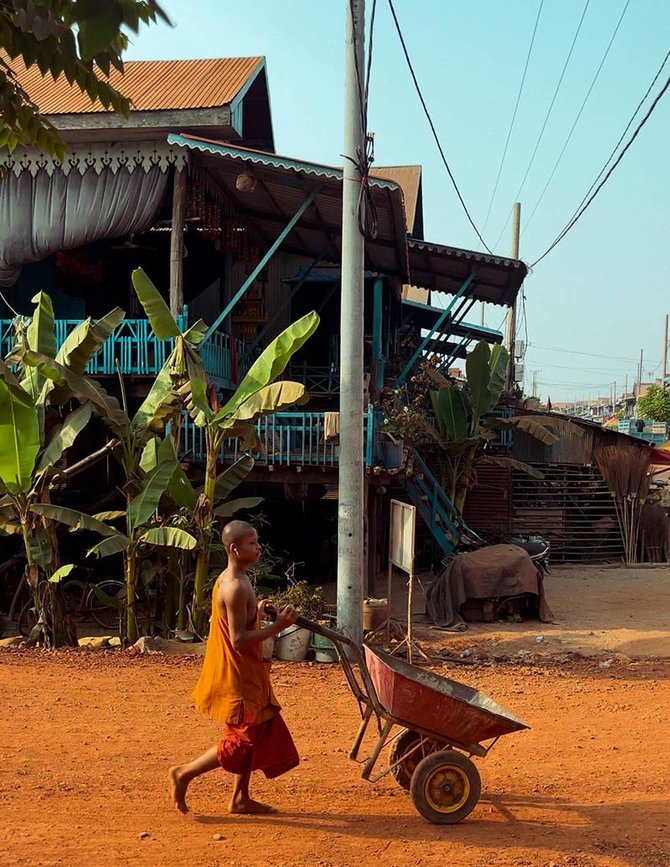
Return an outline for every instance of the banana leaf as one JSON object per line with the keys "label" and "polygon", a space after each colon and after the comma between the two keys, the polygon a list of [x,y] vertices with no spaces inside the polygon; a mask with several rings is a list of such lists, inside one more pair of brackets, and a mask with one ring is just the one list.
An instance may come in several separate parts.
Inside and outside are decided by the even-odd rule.
{"label": "banana leaf", "polygon": [[96,532],[105,537],[119,535],[117,530],[92,516],[80,511],[52,504],[40,503],[31,506],[31,511],[45,518],[65,524],[70,527],[70,532],[83,531]]}
{"label": "banana leaf", "polygon": [[94,514],[92,517],[100,521],[108,521],[117,520],[123,517],[125,517],[126,513],[124,510],[111,510],[109,511],[105,511]]}
{"label": "banana leaf", "polygon": [[159,461],[159,449],[160,441],[158,437],[152,437],[145,444],[140,458],[139,465],[142,470],[146,473],[148,473],[156,467]]}
{"label": "banana leaf", "polygon": [[160,340],[179,337],[181,333],[177,323],[161,294],[141,267],[132,272],[132,282],[139,300],[149,321],[155,336]]}
{"label": "banana leaf", "polygon": [[[52,358],[56,353],[55,326],[53,307],[50,297],[45,292],[39,292],[31,299],[36,307],[26,333],[26,342],[29,349]],[[44,383],[44,375],[34,368],[26,368],[22,386],[31,394],[33,401],[37,401]]]}
{"label": "banana leaf", "polygon": [[260,497],[251,497],[247,498],[241,498],[225,502],[219,506],[214,511],[215,517],[230,517],[236,512],[243,509],[247,510],[255,508],[262,503],[264,498]]}
{"label": "banana leaf", "polygon": [[94,323],[90,317],[78,324],[76,328],[68,335],[55,356],[56,360],[77,375],[83,375],[88,364],[115,330],[123,321],[125,317],[125,312],[117,306]]}
{"label": "banana leaf", "polygon": [[168,484],[167,493],[177,506],[186,508],[192,511],[195,507],[197,496],[191,483],[178,460],[174,441],[171,436],[167,436],[159,445],[158,456],[158,462],[172,461],[176,464],[174,472]]}
{"label": "banana leaf", "polygon": [[104,539],[93,546],[87,551],[87,556],[95,555],[101,558],[124,552],[125,552],[131,542],[126,535],[118,533],[115,535]]}
{"label": "banana leaf", "polygon": [[68,575],[76,568],[76,564],[67,564],[58,568],[48,579],[50,583],[60,583],[64,577]]}
{"label": "banana leaf", "polygon": [[171,370],[171,360],[174,354],[174,349],[153,382],[149,392],[137,411],[131,422],[131,428],[132,432],[141,436],[148,436],[152,432],[162,432],[166,422],[178,409],[180,399],[174,388],[174,382]]}
{"label": "banana leaf", "polygon": [[28,538],[31,561],[38,564],[43,571],[48,572],[53,559],[53,549],[49,532],[42,526],[35,526],[31,528]]}
{"label": "banana leaf", "polygon": [[309,396],[303,384],[290,381],[280,381],[261,388],[239,405],[232,416],[222,415],[223,410],[215,416],[213,421],[223,427],[231,427],[235,424],[244,423],[251,423],[260,416],[279,412],[288,407],[304,403],[308,400]]}
{"label": "banana leaf", "polygon": [[544,479],[544,474],[529,464],[511,458],[500,456],[484,455],[478,459],[478,463],[482,463],[519,470],[536,479]]}
{"label": "banana leaf", "polygon": [[137,528],[146,522],[156,510],[162,496],[165,492],[177,466],[177,460],[170,460],[159,464],[144,478],[140,492],[129,502],[127,515],[129,528]]}
{"label": "banana leaf", "polygon": [[194,347],[198,346],[202,341],[208,329],[208,327],[204,321],[200,319],[186,330],[183,334],[184,341]]}
{"label": "banana leaf", "polygon": [[559,441],[559,437],[554,433],[542,424],[537,422],[534,417],[526,416],[518,416],[510,419],[499,419],[493,418],[483,420],[483,427],[486,429],[510,429],[517,428],[529,434],[539,441],[547,445],[552,445]]}
{"label": "banana leaf", "polygon": [[254,459],[249,455],[243,455],[234,463],[221,472],[217,477],[215,483],[214,500],[225,500],[236,487],[247,477],[254,465]]}
{"label": "banana leaf", "polygon": [[91,416],[91,409],[89,403],[84,403],[66,417],[62,424],[56,427],[46,447],[41,454],[36,469],[38,473],[45,472],[59,460],[66,449],[72,446],[78,435],[88,422]]}
{"label": "banana leaf", "polygon": [[39,415],[30,394],[17,384],[15,377],[6,375],[5,371],[0,368],[0,481],[4,489],[12,494],[29,492],[32,486],[32,478],[36,459],[41,445]]}
{"label": "banana leaf", "polygon": [[209,423],[214,417],[207,398],[207,377],[201,359],[193,351],[186,351],[186,361],[188,380],[181,393],[187,408],[196,426],[202,427]]}
{"label": "banana leaf", "polygon": [[113,431],[123,437],[127,429],[127,418],[116,398],[110,395],[93,379],[75,374],[68,368],[53,359],[36,352],[28,351],[24,354],[24,363],[35,367],[45,376],[59,385],[67,385],[73,394],[82,402],[89,401],[94,412],[104,420]]}
{"label": "banana leaf", "polygon": [[497,344],[492,347],[490,355],[489,366],[490,375],[489,384],[489,403],[487,411],[491,411],[497,405],[505,385],[508,366],[510,362],[508,350],[501,344]]}
{"label": "banana leaf", "polygon": [[317,313],[312,311],[291,325],[274,340],[268,346],[250,368],[232,397],[217,414],[218,419],[234,413],[241,404],[261,389],[274,381],[284,370],[292,357],[303,345],[318,327],[320,319]]}
{"label": "banana leaf", "polygon": [[467,383],[472,397],[474,419],[476,424],[480,417],[489,410],[490,398],[489,386],[490,382],[490,347],[483,339],[476,346],[474,350],[467,355],[466,364]]}
{"label": "banana leaf", "polygon": [[193,550],[197,544],[197,540],[192,535],[185,531],[174,527],[156,527],[148,530],[140,537],[139,541],[144,543],[162,547],[172,547],[187,550]]}
{"label": "banana leaf", "polygon": [[453,441],[466,436],[468,432],[468,419],[469,409],[462,389],[453,385],[430,392],[431,401],[440,433]]}

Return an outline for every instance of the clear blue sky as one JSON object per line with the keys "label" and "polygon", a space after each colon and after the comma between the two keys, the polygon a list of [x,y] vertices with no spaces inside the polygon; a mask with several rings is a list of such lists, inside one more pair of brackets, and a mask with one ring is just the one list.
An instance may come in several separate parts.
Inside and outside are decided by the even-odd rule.
{"label": "clear blue sky", "polygon": [[[526,280],[529,348],[526,359],[527,381],[536,369],[540,395],[557,401],[608,393],[613,381],[621,393],[626,373],[631,384],[641,348],[645,353],[645,378],[661,363],[664,313],[670,312],[670,167],[670,93],[659,106],[607,185],[574,229]],[[163,0],[175,28],[157,25],[136,38],[127,56],[132,59],[187,58],[266,55],[277,152],[331,164],[341,163],[344,0],[254,0],[244,3],[221,0]],[[538,0],[460,0],[394,0],[424,94],[465,199],[479,227],[483,227],[537,12]],[[666,0],[631,0],[615,41],[553,181],[521,241],[521,257],[530,263],[543,252],[576,208],[602,166],[670,46],[670,2]],[[423,166],[425,233],[428,240],[475,249],[479,244],[461,209],[441,163],[406,68],[385,0],[378,0],[369,117],[379,165],[419,163]],[[503,173],[485,237],[492,248],[503,227],[532,152],[586,0],[545,0],[524,90]],[[530,214],[556,160],[624,6],[626,0],[592,0],[535,161],[522,194],[522,227]],[[498,328],[504,315],[500,308],[487,309],[487,325]],[[508,227],[494,250],[507,255],[510,242]],[[654,93],[670,74],[668,65]]]}

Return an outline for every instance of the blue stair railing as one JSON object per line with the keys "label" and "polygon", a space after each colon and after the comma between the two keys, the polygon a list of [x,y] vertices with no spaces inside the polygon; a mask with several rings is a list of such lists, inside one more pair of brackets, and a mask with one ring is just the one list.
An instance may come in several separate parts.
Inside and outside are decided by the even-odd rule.
{"label": "blue stair railing", "polygon": [[414,475],[402,477],[402,484],[409,498],[418,511],[445,556],[449,557],[460,542],[465,538],[474,543],[481,543],[479,537],[468,526],[460,513],[453,504],[419,453],[414,449],[412,456],[414,468]]}

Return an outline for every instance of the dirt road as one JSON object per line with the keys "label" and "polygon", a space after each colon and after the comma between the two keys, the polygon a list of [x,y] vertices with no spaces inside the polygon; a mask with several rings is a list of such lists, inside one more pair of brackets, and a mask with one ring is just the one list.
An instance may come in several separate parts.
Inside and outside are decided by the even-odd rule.
{"label": "dirt road", "polygon": [[1,866],[60,864],[75,867],[98,865],[228,865],[234,867],[399,865],[491,867],[497,865],[604,867],[666,867],[670,862],[670,729],[668,721],[670,661],[648,660],[600,669],[597,662],[578,661],[552,665],[471,667],[450,673],[483,690],[528,722],[532,730],[504,738],[480,765],[484,796],[470,817],[460,826],[430,826],[417,815],[407,794],[388,778],[373,786],[363,781],[346,755],[357,726],[357,710],[337,667],[276,664],[273,678],[303,759],[302,767],[275,782],[257,781],[254,794],[275,804],[282,813],[267,818],[231,817],[226,812],[229,783],[222,771],[195,782],[189,797],[193,813],[185,818],[172,809],[167,798],[165,773],[169,764],[192,757],[217,740],[217,726],[194,712],[188,699],[201,660],[130,656],[115,651],[38,653],[7,650],[0,653],[0,823],[2,827]]}

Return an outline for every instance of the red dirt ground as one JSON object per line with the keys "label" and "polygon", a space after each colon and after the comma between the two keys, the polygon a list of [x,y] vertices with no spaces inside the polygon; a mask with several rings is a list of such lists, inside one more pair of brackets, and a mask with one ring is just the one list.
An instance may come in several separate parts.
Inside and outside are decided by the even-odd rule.
{"label": "red dirt ground", "polygon": [[166,770],[170,764],[190,758],[217,740],[217,725],[194,712],[189,699],[201,659],[135,656],[113,652],[46,652],[0,651],[0,789],[1,865],[176,865],[229,865],[317,865],[321,867],[400,865],[489,867],[493,865],[602,867],[669,866],[670,792],[669,660],[615,661],[608,670],[583,659],[560,664],[479,666],[440,671],[484,690],[531,725],[531,730],[505,737],[479,765],[483,783],[482,799],[470,817],[459,826],[431,826],[416,813],[408,795],[388,777],[377,784],[366,783],[346,756],[357,726],[357,709],[338,667],[276,663],[272,676],[303,759],[302,766],[274,783],[258,778],[253,794],[276,805],[282,813],[269,817],[230,816],[225,812],[230,783],[222,771],[195,782],[189,794],[192,813],[185,818],[171,808],[167,797]]}

